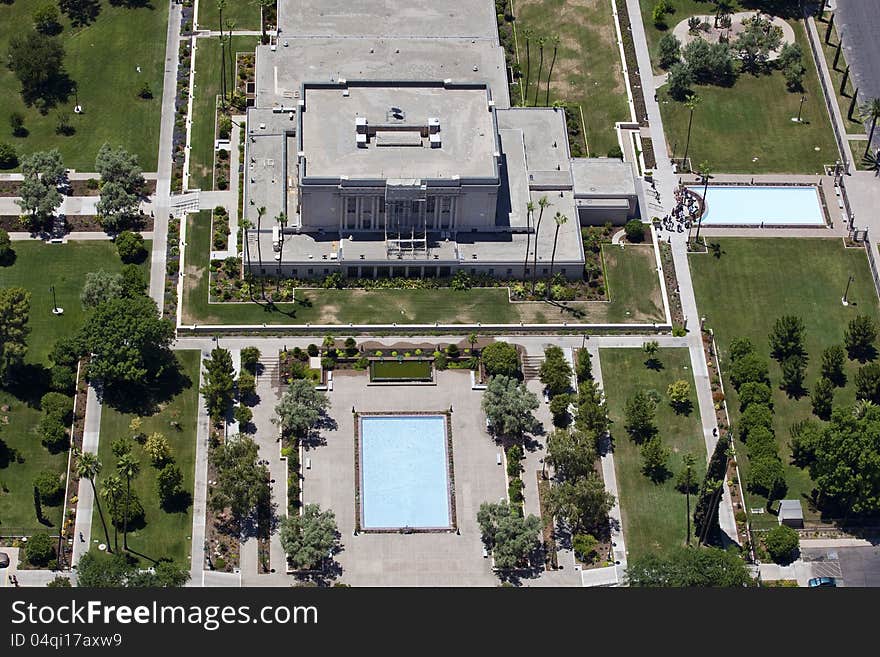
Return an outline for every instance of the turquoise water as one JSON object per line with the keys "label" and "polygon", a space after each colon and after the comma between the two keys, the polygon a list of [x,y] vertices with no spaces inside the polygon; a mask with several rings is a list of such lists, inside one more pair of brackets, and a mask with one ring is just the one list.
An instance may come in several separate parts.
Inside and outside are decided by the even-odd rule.
{"label": "turquoise water", "polygon": [[446,528],[451,526],[447,458],[446,420],[444,416],[364,416],[360,421],[361,479],[361,526],[366,529],[395,528]]}
{"label": "turquoise water", "polygon": [[[709,186],[706,196],[706,206],[702,221],[702,226],[713,225],[790,225],[795,226],[824,225],[824,217],[817,190],[814,186],[798,187],[741,186]],[[690,186],[691,190],[702,196],[705,189],[701,186]]]}

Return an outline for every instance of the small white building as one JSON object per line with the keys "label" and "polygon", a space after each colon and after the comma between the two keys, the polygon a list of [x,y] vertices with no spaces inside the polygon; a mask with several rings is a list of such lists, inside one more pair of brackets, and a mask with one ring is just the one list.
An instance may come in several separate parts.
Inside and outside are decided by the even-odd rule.
{"label": "small white building", "polygon": [[800,500],[789,499],[780,501],[778,512],[778,518],[779,524],[801,529],[804,525],[804,519],[802,506]]}

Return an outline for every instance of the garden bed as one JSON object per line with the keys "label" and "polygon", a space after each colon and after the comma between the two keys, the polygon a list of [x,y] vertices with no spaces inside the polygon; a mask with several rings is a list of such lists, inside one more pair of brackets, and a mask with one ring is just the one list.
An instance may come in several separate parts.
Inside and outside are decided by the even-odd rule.
{"label": "garden bed", "polygon": [[168,233],[166,243],[166,264],[165,269],[164,292],[163,317],[176,322],[176,318],[178,301],[177,286],[179,278],[180,260],[180,219],[173,217],[168,220]]}
{"label": "garden bed", "polygon": [[394,360],[373,360],[370,364],[370,382],[398,382],[403,381],[428,382],[433,380],[433,371],[431,361],[425,359],[405,360],[401,357]]}

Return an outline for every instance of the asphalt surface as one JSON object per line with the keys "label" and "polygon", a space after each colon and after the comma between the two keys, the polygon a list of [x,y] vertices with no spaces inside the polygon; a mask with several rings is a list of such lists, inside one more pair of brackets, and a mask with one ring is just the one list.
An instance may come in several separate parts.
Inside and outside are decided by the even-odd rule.
{"label": "asphalt surface", "polygon": [[[880,4],[874,0],[836,0],[835,19],[838,32],[843,40],[846,59],[850,67],[853,84],[859,89],[859,100],[862,104],[871,98],[880,98],[880,38]],[[880,146],[880,135],[875,134],[873,142],[875,147]],[[819,23],[820,36],[824,39],[824,30],[827,24]]]}

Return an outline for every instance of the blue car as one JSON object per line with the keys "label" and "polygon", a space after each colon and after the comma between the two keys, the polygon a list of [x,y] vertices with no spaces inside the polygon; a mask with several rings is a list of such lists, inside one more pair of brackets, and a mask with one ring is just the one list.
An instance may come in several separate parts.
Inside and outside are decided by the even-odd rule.
{"label": "blue car", "polygon": [[836,582],[834,578],[828,577],[817,577],[809,580],[808,585],[810,587],[836,587]]}

